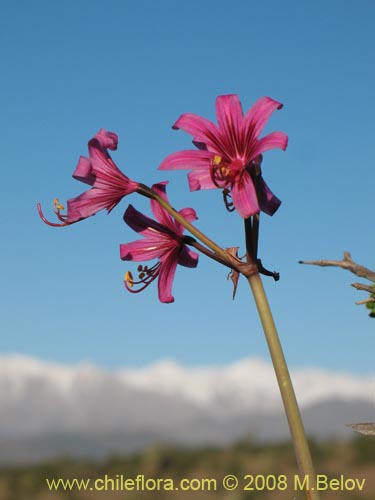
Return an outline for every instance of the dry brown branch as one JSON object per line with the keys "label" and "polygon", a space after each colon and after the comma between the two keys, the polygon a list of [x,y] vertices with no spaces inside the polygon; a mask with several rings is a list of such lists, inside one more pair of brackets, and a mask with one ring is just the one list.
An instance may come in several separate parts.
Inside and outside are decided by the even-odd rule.
{"label": "dry brown branch", "polygon": [[349,427],[350,427],[357,432],[358,432],[365,435],[375,435],[375,423],[355,423],[353,424],[345,424]]}
{"label": "dry brown branch", "polygon": [[[300,261],[298,263],[326,267],[330,266],[337,267],[347,270],[360,277],[365,278],[375,284],[375,272],[363,266],[358,264],[353,261],[350,253],[347,250],[344,254],[344,258],[340,261],[334,260],[326,260]],[[350,285],[359,290],[368,292],[371,294],[375,294],[375,289],[374,285],[371,285],[359,283],[353,283]],[[356,304],[361,305],[373,304],[375,301],[375,297],[372,295],[364,300],[357,301]],[[370,317],[375,317],[375,309],[371,306],[367,306],[371,311],[369,314]]]}
{"label": "dry brown branch", "polygon": [[350,285],[358,290],[366,291],[370,293],[375,293],[375,287],[370,285],[366,285],[361,283],[354,283]]}
{"label": "dry brown branch", "polygon": [[368,298],[360,301],[356,301],[355,304],[358,305],[363,305],[371,303],[375,303],[375,299],[374,297],[370,297]]}
{"label": "dry brown branch", "polygon": [[321,266],[322,267],[326,267],[330,266],[337,267],[347,270],[360,277],[367,279],[375,284],[375,272],[365,267],[354,262],[351,257],[350,252],[344,252],[344,257],[341,261],[333,260],[322,260],[304,261],[300,261],[300,263],[304,264]]}

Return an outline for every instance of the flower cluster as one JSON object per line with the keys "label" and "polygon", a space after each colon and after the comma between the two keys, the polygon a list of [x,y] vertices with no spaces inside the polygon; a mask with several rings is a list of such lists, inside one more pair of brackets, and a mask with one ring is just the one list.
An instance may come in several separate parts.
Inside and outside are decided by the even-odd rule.
{"label": "flower cluster", "polygon": [[[140,264],[138,268],[138,280],[133,279],[132,273],[128,270],[124,279],[125,287],[132,292],[138,292],[144,289],[157,278],[159,300],[168,303],[174,301],[171,291],[177,265],[193,268],[197,266],[199,255],[187,246],[193,240],[183,235],[184,227],[198,218],[193,208],[186,208],[174,213],[179,215],[179,222],[172,216],[166,192],[166,182],[155,184],[151,189],[130,179],[115,164],[107,150],[117,150],[118,138],[115,133],[101,129],[88,143],[89,156],[80,158],[73,175],[75,179],[88,184],[91,188],[67,202],[67,213],[63,215],[64,206],[54,199],[54,210],[59,222],[51,222],[46,219],[39,203],[38,208],[40,216],[45,223],[52,226],[66,226],[88,218],[104,208],[109,213],[126,195],[137,192],[151,199],[151,208],[156,221],[139,212],[130,204],[125,212],[124,222],[143,237],[133,242],[119,245],[121,260],[138,262],[157,259],[157,263],[150,267]],[[238,95],[226,95],[217,97],[216,104],[217,125],[202,117],[188,113],[181,115],[174,125],[173,129],[182,129],[193,136],[193,143],[198,149],[180,151],[167,156],[159,166],[159,170],[191,169],[188,175],[190,190],[222,188],[226,207],[230,210],[236,210],[246,220],[262,211],[270,215],[274,214],[281,202],[271,191],[263,179],[261,170],[262,156],[265,151],[275,148],[286,149],[288,137],[284,132],[273,132],[263,137],[259,137],[271,114],[282,107],[280,103],[268,97],[260,98],[244,115]]]}

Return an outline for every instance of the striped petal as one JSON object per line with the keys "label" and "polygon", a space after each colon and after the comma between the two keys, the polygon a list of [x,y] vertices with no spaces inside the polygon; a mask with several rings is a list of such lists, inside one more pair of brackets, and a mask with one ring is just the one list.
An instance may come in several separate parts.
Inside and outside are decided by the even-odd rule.
{"label": "striped petal", "polygon": [[209,120],[191,113],[185,113],[176,121],[172,128],[176,130],[181,129],[193,136],[194,143],[195,142],[203,143],[219,153],[221,151],[221,147],[219,130],[215,124]]}
{"label": "striped petal", "polygon": [[257,156],[269,150],[277,148],[280,149],[285,150],[287,146],[288,142],[288,137],[286,133],[280,132],[272,132],[266,136],[256,142],[252,150],[251,159],[253,159]]}
{"label": "striped petal", "polygon": [[81,156],[78,163],[73,175],[73,178],[80,181],[88,184],[93,185],[95,181],[95,176],[93,173],[93,169],[91,160],[89,158]]}
{"label": "striped petal", "polygon": [[205,166],[210,165],[215,154],[206,150],[185,150],[178,152],[174,153],[166,157],[158,167],[159,170],[172,170],[202,168],[207,167]]}
{"label": "striped petal", "polygon": [[231,191],[232,201],[235,207],[239,213],[243,218],[247,218],[259,212],[260,210],[256,193],[254,185],[250,175],[246,172],[244,172],[240,180],[233,185]]}
{"label": "striped petal", "polygon": [[254,105],[250,108],[244,117],[242,125],[245,143],[249,141],[253,138],[257,139],[268,121],[272,113],[277,109],[281,109],[283,105],[279,102],[269,97],[262,97],[256,101]]}
{"label": "striped petal", "polygon": [[240,153],[241,149],[241,126],[243,119],[243,113],[241,104],[237,95],[225,95],[221,96],[218,96],[216,100],[216,111],[218,123],[222,138],[222,142],[228,142],[227,150],[227,154],[234,156]]}
{"label": "striped petal", "polygon": [[134,261],[138,262],[150,260],[158,258],[167,250],[164,249],[154,241],[152,241],[145,239],[141,239],[130,243],[124,244],[120,244],[120,256],[122,260],[127,261]]}
{"label": "striped petal", "polygon": [[211,167],[204,169],[199,169],[191,171],[188,175],[188,179],[190,191],[193,191],[203,189],[216,189],[217,185],[213,182],[211,174]]}
{"label": "striped petal", "polygon": [[174,302],[174,298],[171,293],[173,281],[178,261],[177,257],[176,252],[172,252],[159,262],[161,262],[159,273],[158,282],[158,292],[159,300],[164,303],[170,303]]}

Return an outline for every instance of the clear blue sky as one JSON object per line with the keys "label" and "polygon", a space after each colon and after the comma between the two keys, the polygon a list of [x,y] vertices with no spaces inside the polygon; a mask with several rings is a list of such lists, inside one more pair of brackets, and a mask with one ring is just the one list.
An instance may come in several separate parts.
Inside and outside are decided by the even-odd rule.
{"label": "clear blue sky", "polygon": [[283,130],[289,134],[288,150],[267,152],[263,164],[264,177],[283,203],[275,217],[262,216],[260,254],[265,265],[282,273],[278,284],[266,279],[266,287],[288,361],[293,366],[317,366],[355,372],[373,371],[375,323],[355,301],[366,297],[348,286],[355,278],[341,270],[301,267],[297,261],[312,258],[341,258],[344,250],[351,250],[354,259],[374,269],[375,102],[374,33],[375,4],[371,0],[353,1],[188,1],[63,1],[3,2],[0,9],[2,74],[0,84],[2,173],[0,266],[3,286],[0,321],[2,353],[16,352],[62,362],[91,361],[107,367],[142,365],[166,357],[188,364],[222,364],[248,356],[269,356],[246,282],[241,283],[234,303],[226,270],[202,257],[197,270],[178,268],[173,289],[176,302],[170,305],[159,304],[155,286],[136,296],[126,292],[121,281],[130,264],[119,260],[119,244],[136,239],[121,217],[129,202],[146,212],[149,204],[135,195],[125,200],[108,216],[104,213],[68,228],[54,229],[42,224],[35,209],[39,200],[47,214],[55,195],[62,201],[79,194],[85,186],[70,178],[79,156],[87,154],[86,142],[102,127],[118,132],[120,143],[112,158],[131,178],[148,183],[170,179],[169,196],[176,209],[192,205],[199,214],[198,226],[223,246],[243,246],[242,219],[224,211],[219,191],[189,193],[185,172],[157,172],[157,166],[168,153],[190,146],[190,135],[170,130],[172,124],[186,110],[213,119],[216,94],[239,93],[245,110],[263,94],[284,102],[284,108],[273,115],[266,130]]}

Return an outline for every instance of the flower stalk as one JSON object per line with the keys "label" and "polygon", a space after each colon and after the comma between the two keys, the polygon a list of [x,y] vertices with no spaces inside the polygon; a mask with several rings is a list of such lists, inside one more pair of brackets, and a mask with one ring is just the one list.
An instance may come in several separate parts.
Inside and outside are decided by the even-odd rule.
{"label": "flower stalk", "polygon": [[[302,479],[309,476],[309,484],[315,485],[315,472],[301,416],[292,383],[289,372],[280,341],[265,292],[261,279],[260,274],[255,274],[247,278],[253,295],[266,339],[282,398],[290,430],[295,452],[298,468]],[[319,500],[319,493],[316,491],[305,491],[307,500]]]}
{"label": "flower stalk", "polygon": [[[301,415],[288,368],[278,334],[260,275],[258,273],[247,277],[255,302],[265,336],[284,406],[285,412],[288,422],[298,467],[302,479],[308,477],[307,484],[315,485],[315,472],[307,439]],[[257,242],[259,227],[259,214],[253,218],[253,225],[250,218],[244,220],[245,231],[246,251],[247,263],[252,264],[257,257]],[[314,490],[305,490],[306,500],[319,500],[319,493]]]}

